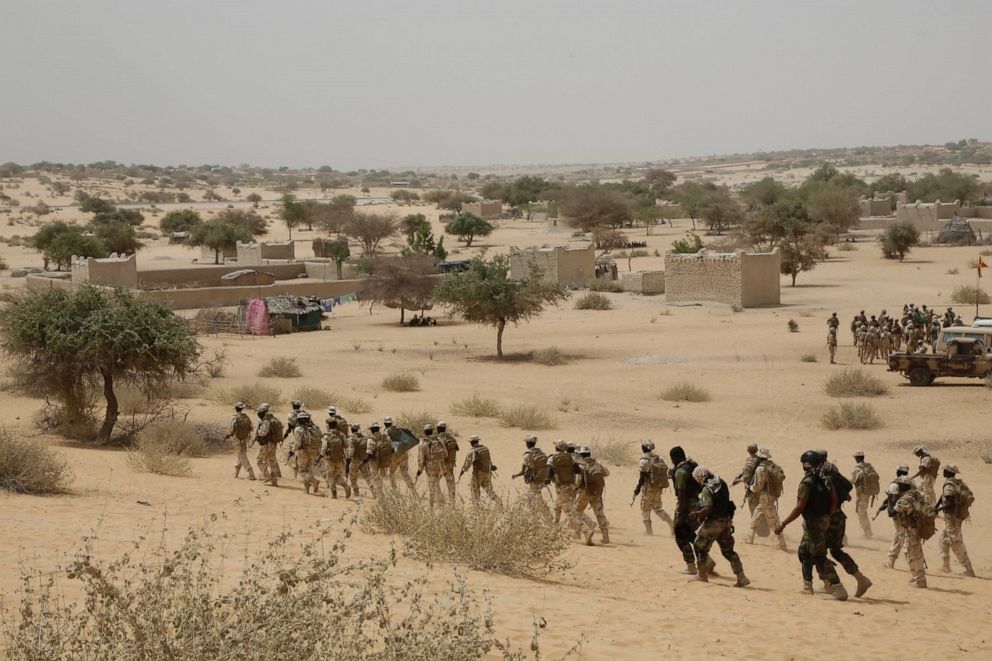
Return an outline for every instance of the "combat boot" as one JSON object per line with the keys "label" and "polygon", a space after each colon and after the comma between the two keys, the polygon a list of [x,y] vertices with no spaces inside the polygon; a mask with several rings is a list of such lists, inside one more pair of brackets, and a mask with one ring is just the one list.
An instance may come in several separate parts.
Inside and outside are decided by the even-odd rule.
{"label": "combat boot", "polygon": [[705,567],[706,573],[711,576],[719,576],[719,575],[715,568],[715,561],[711,557],[707,556]]}
{"label": "combat boot", "polygon": [[319,495],[319,482],[315,482],[313,485],[313,495]]}
{"label": "combat boot", "polygon": [[241,467],[240,466],[236,466],[234,470],[234,478],[238,478],[239,476]]}
{"label": "combat boot", "polygon": [[803,587],[800,593],[804,594],[813,595],[814,593],[813,585],[812,581],[803,580]]}
{"label": "combat boot", "polygon": [[310,492],[310,484],[308,483],[304,483],[304,488],[305,494],[309,494]]}
{"label": "combat boot", "polygon": [[688,580],[691,582],[708,582],[708,575],[706,569],[700,564],[696,575]]}
{"label": "combat boot", "polygon": [[737,580],[734,587],[745,587],[750,585],[750,581],[746,576],[743,571],[735,575],[737,576]]}
{"label": "combat boot", "polygon": [[887,561],[884,566],[889,569],[894,569],[895,562],[895,558],[890,557]]}
{"label": "combat boot", "polygon": [[848,594],[845,587],[842,583],[838,581],[834,586],[833,584],[830,594],[831,596],[839,601],[846,601],[848,598]]}
{"label": "combat boot", "polygon": [[336,489],[332,488],[330,492],[332,498],[337,499],[337,493]]}
{"label": "combat boot", "polygon": [[856,587],[855,597],[862,597],[873,584],[872,581],[865,576],[859,570],[855,575],[857,582],[857,589]]}
{"label": "combat boot", "polygon": [[783,551],[787,551],[788,550],[784,535],[779,535],[778,538],[779,549]]}
{"label": "combat boot", "polygon": [[653,530],[652,521],[650,520],[645,520],[644,523],[645,531],[647,535],[653,535]]}
{"label": "combat boot", "polygon": [[609,544],[610,542],[608,529],[604,528],[602,531],[601,536],[601,542],[604,544]]}
{"label": "combat boot", "polygon": [[697,575],[697,570],[695,562],[687,562],[686,565],[686,573],[690,575]]}
{"label": "combat boot", "polygon": [[977,577],[974,571],[973,567],[970,563],[965,565],[965,569],[962,575],[969,577]]}
{"label": "combat boot", "polygon": [[942,564],[941,571],[945,573],[951,573],[952,569],[950,563],[950,558],[943,558]]}
{"label": "combat boot", "polygon": [[756,534],[754,530],[752,529],[746,541],[747,544],[753,544],[755,539]]}
{"label": "combat boot", "polygon": [[351,498],[352,492],[350,485],[346,483],[344,486],[345,492],[345,497],[347,498]]}
{"label": "combat boot", "polygon": [[256,477],[253,471],[249,468],[248,471],[248,479],[251,481],[255,481]]}
{"label": "combat boot", "polygon": [[832,594],[834,590],[834,586],[829,580],[825,579],[821,579],[823,584],[823,592],[827,594]]}
{"label": "combat boot", "polygon": [[589,528],[585,533],[585,544],[588,546],[594,546],[593,538],[594,530]]}
{"label": "combat boot", "polygon": [[924,574],[919,576],[915,577],[911,580],[911,583],[914,587],[926,589],[928,587],[926,577]]}

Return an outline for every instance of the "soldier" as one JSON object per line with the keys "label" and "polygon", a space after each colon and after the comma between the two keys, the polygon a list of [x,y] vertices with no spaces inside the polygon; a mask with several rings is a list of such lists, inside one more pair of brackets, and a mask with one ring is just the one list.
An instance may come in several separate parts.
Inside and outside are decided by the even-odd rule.
{"label": "soldier", "polygon": [[828,318],[827,323],[828,329],[835,331],[839,328],[840,322],[836,312],[833,312],[831,316]]}
{"label": "soldier", "polygon": [[[749,490],[757,496],[757,504],[752,515],[751,526],[750,543],[754,543],[754,538],[763,518],[767,526],[775,530],[780,524],[780,520],[777,509],[777,501],[782,493],[784,475],[778,465],[771,461],[767,450],[759,450],[754,457],[758,460]],[[788,550],[783,534],[777,534],[778,546],[783,551]]]}
{"label": "soldier", "polygon": [[734,479],[731,486],[741,483],[745,484],[745,499],[749,508],[749,513],[753,516],[758,504],[758,496],[751,491],[750,486],[758,461],[756,455],[758,451],[758,447],[756,443],[749,443],[746,449],[748,456],[740,473]]}
{"label": "soldier", "polygon": [[664,509],[662,503],[662,493],[669,485],[669,475],[668,466],[660,456],[654,452],[655,444],[649,440],[641,440],[641,448],[643,455],[639,461],[639,479],[634,491],[634,498],[641,494],[641,512],[646,534],[653,535],[651,513],[653,512],[663,521],[667,523],[674,534],[674,523],[672,519]]}
{"label": "soldier", "polygon": [[276,454],[277,445],[283,438],[280,421],[270,412],[270,404],[263,402],[256,410],[259,420],[255,433],[255,440],[259,447],[259,451],[256,462],[264,482],[268,482],[273,486],[278,486],[277,479],[282,477]]}
{"label": "soldier", "polygon": [[[412,492],[415,491],[415,485],[412,477],[410,474],[410,457],[408,451],[400,452],[396,451],[393,455],[389,473],[389,478],[391,486],[395,489],[397,487],[396,482],[396,474],[399,473],[408,489]],[[391,441],[395,432],[393,429],[393,421],[390,416],[386,416],[383,421],[384,429],[384,433]]]}
{"label": "soldier", "polygon": [[392,443],[388,436],[380,432],[380,426],[378,422],[373,422],[370,426],[370,435],[367,440],[366,447],[366,457],[363,464],[371,464],[372,481],[369,486],[374,490],[382,488],[391,468],[395,451]]}
{"label": "soldier", "polygon": [[346,419],[339,415],[336,405],[330,405],[327,409],[328,418],[325,422],[328,428],[334,427],[343,434],[347,435],[349,431],[349,426]]}
{"label": "soldier", "polygon": [[856,493],[856,511],[861,528],[866,539],[872,539],[872,532],[868,512],[880,490],[879,475],[872,465],[864,461],[864,452],[860,451],[853,454],[856,464],[850,480],[854,486]]}
{"label": "soldier", "polygon": [[883,510],[887,510],[888,515],[892,520],[894,528],[894,534],[885,566],[890,569],[894,567],[896,561],[906,541],[906,532],[896,515],[894,508],[899,495],[898,482],[899,478],[908,476],[909,470],[908,465],[898,465],[896,472],[896,476],[886,489],[886,499],[875,513],[874,520]]}
{"label": "soldier", "polygon": [[542,491],[550,478],[547,462],[547,456],[537,446],[537,436],[530,436],[525,439],[526,450],[523,455],[521,469],[518,473],[511,476],[512,479],[523,475],[527,488],[527,496],[535,507],[550,521],[552,516],[542,496]]}
{"label": "soldier", "polygon": [[289,456],[295,458],[299,477],[303,482],[305,493],[309,494],[312,487],[314,495],[319,495],[319,481],[314,474],[314,470],[320,457],[321,445],[321,434],[313,423],[309,412],[301,410],[297,413],[293,435],[293,442]]}
{"label": "soldier", "polygon": [[448,431],[446,422],[440,420],[436,426],[437,435],[444,443],[447,453],[447,457],[444,466],[444,471],[443,475],[447,485],[450,501],[455,503],[456,486],[454,473],[459,447],[456,439],[453,434]]}
{"label": "soldier", "polygon": [[440,482],[443,476],[447,454],[447,450],[442,439],[433,435],[434,431],[432,424],[426,424],[423,429],[424,437],[420,445],[418,462],[417,479],[426,472],[427,476],[429,503],[431,507],[443,504],[443,499],[441,493]]}
{"label": "soldier", "polygon": [[830,357],[830,364],[835,364],[835,357],[838,343],[837,342],[837,332],[835,328],[828,329],[827,346]]}
{"label": "soldier", "polygon": [[249,480],[254,481],[256,477],[247,455],[247,445],[254,427],[249,416],[244,413],[245,403],[238,401],[235,406],[235,413],[230,420],[228,432],[225,438],[234,438],[236,454],[236,463],[233,477],[238,478],[242,466],[246,469]]}
{"label": "soldier", "polygon": [[[855,596],[860,597],[872,586],[872,582],[861,572],[856,562],[843,548],[846,542],[846,516],[842,509],[844,502],[850,500],[854,486],[833,464],[827,461],[827,450],[817,450],[818,454],[822,457],[823,461],[819,469],[823,479],[829,483],[836,496],[836,506],[830,515],[830,520],[826,536],[828,551],[833,558],[838,561],[847,573],[855,577],[857,584]],[[825,589],[830,590],[833,585],[825,581]]]}
{"label": "soldier", "polygon": [[356,497],[360,496],[358,481],[359,474],[363,477],[371,491],[373,483],[370,469],[366,462],[367,450],[367,440],[360,431],[360,427],[356,422],[350,425],[350,434],[347,439],[346,450],[346,466],[352,492]]}
{"label": "soldier", "polygon": [[846,600],[848,595],[835,570],[833,562],[827,558],[827,533],[830,523],[830,514],[837,506],[837,495],[828,481],[822,478],[818,470],[824,459],[815,451],[808,450],[801,455],[801,462],[805,474],[798,487],[797,504],[787,517],[775,530],[775,534],[782,534],[785,527],[801,515],[803,519],[803,537],[799,545],[798,554],[801,563],[803,582],[803,594],[814,594],[812,582],[814,566],[821,580],[831,586],[829,593],[835,598],[842,601]]}
{"label": "soldier", "polygon": [[[579,476],[579,489],[576,504],[576,514],[587,528],[593,525],[591,520],[585,513],[586,506],[591,506],[600,530],[602,543],[609,544],[609,522],[605,515],[603,505],[603,495],[605,488],[605,479],[610,473],[607,468],[591,456],[591,451],[588,447],[584,446],[577,450],[581,460],[574,469]],[[587,539],[587,544],[591,544],[591,535]]]}
{"label": "soldier", "polygon": [[915,480],[918,479],[921,490],[926,500],[926,504],[931,507],[936,503],[935,485],[935,481],[939,473],[940,465],[940,460],[926,452],[923,446],[916,446],[913,451],[916,456],[919,457],[919,467],[917,472],[911,478]]}
{"label": "soldier", "polygon": [[571,449],[566,441],[559,439],[555,444],[556,452],[548,457],[549,477],[555,487],[554,524],[559,524],[563,512],[569,526],[577,536],[585,535],[587,543],[590,543],[595,530],[595,526],[587,526],[585,522],[578,517],[575,510],[576,490],[576,478],[574,452],[574,445]]}
{"label": "soldier", "polygon": [[[676,504],[674,520],[674,529],[675,542],[682,554],[686,567],[686,572],[691,575],[697,575],[697,570],[695,562],[694,542],[696,537],[695,526],[690,519],[690,514],[698,509],[699,497],[702,488],[691,475],[697,466],[693,460],[687,459],[684,451],[679,445],[670,449],[670,458],[673,464],[672,482],[676,497]],[[712,567],[707,567],[707,573],[712,574]]]}
{"label": "soldier", "polygon": [[481,491],[485,490],[487,494],[494,502],[499,503],[500,501],[492,486],[492,472],[498,469],[492,464],[489,449],[480,443],[480,437],[474,434],[470,438],[470,447],[465,456],[465,460],[459,478],[468,470],[472,469],[471,482],[471,491],[473,500],[477,505],[480,500]]}
{"label": "soldier", "polygon": [[[283,437],[280,441],[280,444],[292,435],[297,425],[298,416],[302,409],[303,405],[301,401],[294,399],[291,403],[291,410],[287,416],[287,422]],[[295,455],[287,455],[287,461],[293,469],[294,478],[298,476],[298,461]]]}
{"label": "soldier", "polygon": [[918,524],[921,517],[925,516],[928,509],[923,493],[914,487],[912,481],[907,477],[900,477],[890,493],[898,497],[894,508],[895,514],[906,534],[907,558],[912,575],[911,584],[919,588],[927,588],[926,571],[926,565],[921,538],[918,531]]}
{"label": "soldier", "polygon": [[737,578],[735,587],[744,587],[750,584],[744,572],[740,558],[734,549],[733,526],[732,524],[735,506],[729,495],[729,488],[723,480],[702,466],[697,466],[693,471],[692,477],[701,488],[699,498],[698,509],[689,515],[690,521],[699,526],[693,546],[696,556],[697,575],[693,580],[708,582],[709,551],[715,541],[718,544],[722,554],[729,562]]}
{"label": "soldier", "polygon": [[339,484],[344,487],[346,499],[351,497],[351,487],[347,479],[345,468],[347,439],[344,434],[339,431],[336,420],[332,418],[327,420],[328,429],[321,438],[320,457],[317,468],[324,478],[331,492],[333,498],[337,499],[337,488]]}
{"label": "soldier", "polygon": [[961,479],[957,477],[959,472],[955,466],[949,465],[943,469],[944,482],[941,498],[936,509],[944,515],[945,526],[940,535],[939,542],[942,564],[942,572],[951,572],[950,551],[953,551],[959,563],[965,568],[964,576],[976,577],[963,540],[962,523],[969,517],[970,507],[974,499],[973,493]]}

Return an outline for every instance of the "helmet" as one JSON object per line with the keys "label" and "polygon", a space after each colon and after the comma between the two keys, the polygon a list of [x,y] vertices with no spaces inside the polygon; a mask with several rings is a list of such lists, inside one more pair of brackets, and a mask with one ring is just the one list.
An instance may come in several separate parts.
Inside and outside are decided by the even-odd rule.
{"label": "helmet", "polygon": [[332,416],[337,414],[337,410],[336,406],[332,405],[330,406],[329,406],[327,410],[328,414],[332,415]]}
{"label": "helmet", "polygon": [[748,444],[746,448],[748,452],[756,452],[758,449],[758,444],[753,442]]}
{"label": "helmet", "polygon": [[562,439],[558,439],[555,443],[554,447],[558,451],[566,451],[568,447],[568,443]]}
{"label": "helmet", "polygon": [[915,446],[913,450],[914,455],[915,454],[920,454],[924,452],[924,447],[922,446]]}
{"label": "helmet", "polygon": [[802,454],[800,459],[802,464],[809,464],[815,467],[822,464],[824,460],[823,456],[817,452],[812,450],[808,450]]}
{"label": "helmet", "polygon": [[909,466],[905,464],[902,464],[897,466],[896,470],[897,474],[901,473],[902,474],[908,474],[909,472]]}
{"label": "helmet", "polygon": [[299,400],[292,400],[291,405],[294,410],[298,410],[302,408],[302,402]]}
{"label": "helmet", "polygon": [[444,421],[438,421],[436,425],[437,430],[440,431],[445,431],[448,424]]}
{"label": "helmet", "polygon": [[762,449],[762,450],[757,451],[755,456],[762,459],[769,459],[770,455],[766,452],[768,451]]}
{"label": "helmet", "polygon": [[299,423],[308,422],[311,420],[311,414],[307,411],[300,411],[297,416],[297,420]]}
{"label": "helmet", "polygon": [[241,411],[245,408],[245,404],[243,402],[239,401],[235,404],[235,406],[234,407],[236,411]]}
{"label": "helmet", "polygon": [[957,467],[953,465],[945,465],[942,470],[946,473],[950,473],[956,475],[960,472],[959,471]]}
{"label": "helmet", "polygon": [[817,449],[816,452],[821,456],[823,461],[826,461],[828,457],[828,451],[825,449]]}
{"label": "helmet", "polygon": [[901,486],[905,486],[912,487],[913,485],[911,479],[907,476],[900,476],[896,478],[895,483]]}
{"label": "helmet", "polygon": [[898,495],[900,492],[899,484],[895,483],[892,483],[887,490],[886,494],[893,495]]}
{"label": "helmet", "polygon": [[641,447],[645,452],[649,452],[655,450],[655,445],[652,440],[646,439],[641,440]]}
{"label": "helmet", "polygon": [[423,430],[424,432],[428,433],[432,433],[433,431],[433,426],[429,423],[424,425]]}
{"label": "helmet", "polygon": [[356,432],[360,430],[360,425],[357,423],[352,423],[350,426],[351,431]]}
{"label": "helmet", "polygon": [[268,413],[272,406],[268,403],[263,403],[258,406],[256,410],[260,414]]}
{"label": "helmet", "polygon": [[569,442],[568,444],[567,442],[567,451],[570,452],[576,452],[578,447],[575,443],[573,443]]}
{"label": "helmet", "polygon": [[474,434],[470,436],[470,443],[477,443],[480,441],[480,437],[477,435],[475,435]]}
{"label": "helmet", "polygon": [[385,416],[383,420],[384,425],[388,427],[392,425],[393,423],[391,416]]}
{"label": "helmet", "polygon": [[377,431],[381,428],[378,422],[373,422],[368,428],[372,431]]}
{"label": "helmet", "polygon": [[591,451],[589,447],[585,446],[581,446],[577,451],[580,456],[587,457],[591,456]]}
{"label": "helmet", "polygon": [[858,451],[853,454],[854,459],[855,458],[859,458],[863,459],[865,457],[865,453],[862,451]]}
{"label": "helmet", "polygon": [[530,446],[536,444],[538,440],[536,436],[532,435],[527,437],[524,440],[525,443]]}
{"label": "helmet", "polygon": [[771,459],[772,455],[772,454],[769,449],[765,448],[761,448],[759,451],[759,455],[763,453],[763,458],[767,459]]}

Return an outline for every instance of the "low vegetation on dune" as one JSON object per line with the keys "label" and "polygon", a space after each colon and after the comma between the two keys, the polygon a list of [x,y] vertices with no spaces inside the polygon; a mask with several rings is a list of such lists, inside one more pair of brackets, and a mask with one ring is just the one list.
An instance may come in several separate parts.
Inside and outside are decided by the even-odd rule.
{"label": "low vegetation on dune", "polygon": [[449,407],[449,411],[454,415],[477,418],[494,418],[499,416],[501,412],[501,408],[499,404],[496,400],[482,397],[477,391],[472,396],[463,400],[452,402]]}
{"label": "low vegetation on dune", "polygon": [[383,389],[392,392],[411,392],[420,390],[419,380],[415,374],[397,374],[388,376],[384,378],[381,384]]}
{"label": "low vegetation on dune", "polygon": [[420,411],[404,411],[395,419],[395,423],[398,427],[409,429],[419,436],[425,425],[430,424],[433,426],[439,419],[432,411],[422,410]]}
{"label": "low vegetation on dune", "polygon": [[872,407],[864,403],[843,402],[838,405],[830,407],[821,419],[823,427],[829,430],[868,430],[880,428],[883,424]]}
{"label": "low vegetation on dune", "polygon": [[202,457],[209,453],[204,436],[193,427],[182,422],[162,420],[154,422],[137,434],[133,445],[127,456],[128,465],[136,471],[172,476],[189,476],[192,472],[190,457]]}
{"label": "low vegetation on dune", "polygon": [[320,388],[308,386],[302,386],[293,391],[292,400],[301,401],[304,407],[313,412],[319,409],[324,409],[335,402],[335,396],[334,394]]}
{"label": "low vegetation on dune", "polygon": [[570,360],[565,354],[556,347],[552,346],[547,348],[535,351],[530,354],[533,362],[543,365],[550,366],[558,366],[566,363]]}
{"label": "low vegetation on dune", "polygon": [[594,292],[588,292],[576,300],[575,309],[580,310],[609,310],[613,309],[612,301],[602,293]]}
{"label": "low vegetation on dune", "polygon": [[862,369],[856,368],[846,368],[832,374],[825,383],[825,393],[832,397],[873,397],[887,394],[888,386],[878,377]]}
{"label": "low vegetation on dune", "polygon": [[951,294],[951,302],[958,304],[969,304],[974,305],[976,302],[976,296],[978,304],[988,304],[992,301],[988,293],[973,286],[967,285],[962,285],[954,288]]}
{"label": "low vegetation on dune", "polygon": [[708,391],[688,381],[681,381],[663,389],[659,395],[661,400],[673,402],[692,402],[696,403],[707,402],[711,400],[711,396]]}
{"label": "low vegetation on dune", "polygon": [[592,456],[610,465],[617,466],[628,466],[636,463],[640,446],[635,441],[621,440],[613,438],[603,439],[594,438],[589,444]]}
{"label": "low vegetation on dune", "polygon": [[801,362],[808,363],[814,363],[818,362],[818,356],[814,353],[805,353],[800,358]]}
{"label": "low vegetation on dune", "polygon": [[279,357],[275,357],[266,362],[258,372],[259,377],[267,378],[271,377],[282,378],[293,378],[301,376],[302,372],[295,358]]}
{"label": "low vegetation on dune", "polygon": [[64,455],[38,440],[20,438],[4,428],[0,428],[0,489],[13,492],[32,494],[54,494],[67,492],[74,478],[69,462]]}
{"label": "low vegetation on dune", "polygon": [[556,427],[554,420],[544,411],[538,407],[522,405],[505,407],[499,414],[499,421],[505,427],[512,427],[534,431],[553,429]]}
{"label": "low vegetation on dune", "polygon": [[372,412],[372,406],[367,400],[357,397],[343,397],[338,402],[338,408],[351,414],[364,414]]}
{"label": "low vegetation on dune", "polygon": [[213,399],[219,403],[233,406],[238,401],[253,409],[263,403],[275,404],[281,400],[281,392],[278,388],[257,382],[252,383],[243,383],[228,389],[218,389],[213,391]]}
{"label": "low vegetation on dune", "polygon": [[431,507],[425,499],[409,498],[386,490],[384,497],[368,500],[362,514],[362,526],[370,533],[400,535],[404,537],[406,554],[428,563],[445,562],[459,562],[477,570],[516,576],[534,576],[568,568],[563,556],[571,543],[567,528],[552,525],[524,498],[505,505],[482,503],[478,507],[471,504],[459,503],[439,509]]}
{"label": "low vegetation on dune", "polygon": [[[349,661],[399,659],[511,659],[540,658],[537,636],[526,654],[496,637],[494,619],[486,596],[469,587],[457,574],[440,590],[427,574],[409,580],[391,577],[397,561],[395,553],[355,560],[345,553],[352,530],[332,530],[328,527],[283,533],[256,545],[260,552],[239,558],[225,557],[230,543],[207,525],[190,529],[176,549],[144,542],[136,551],[102,561],[92,539],[78,551],[65,569],[39,581],[36,568],[26,562],[21,565],[24,587],[17,601],[0,606],[0,644],[10,660],[61,659],[76,661],[91,659],[344,659]],[[507,514],[467,529],[492,541],[492,549],[480,544],[479,553],[528,567],[541,563],[528,551],[552,544],[545,535],[526,535],[527,529],[486,527],[492,523],[520,526]],[[80,602],[63,601],[66,584],[79,584]],[[236,581],[220,567],[234,568]],[[488,566],[483,558],[475,564]]]}

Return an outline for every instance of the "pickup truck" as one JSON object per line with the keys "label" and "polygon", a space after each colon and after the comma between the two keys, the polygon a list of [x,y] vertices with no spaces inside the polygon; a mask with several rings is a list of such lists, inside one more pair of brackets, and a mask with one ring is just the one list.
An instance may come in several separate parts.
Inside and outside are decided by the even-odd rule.
{"label": "pickup truck", "polygon": [[889,371],[899,372],[910,381],[912,386],[927,386],[932,384],[936,378],[949,376],[956,377],[985,378],[992,372],[992,355],[986,353],[983,342],[972,338],[959,337],[948,341],[946,352],[933,354],[921,353],[891,353],[888,360]]}

